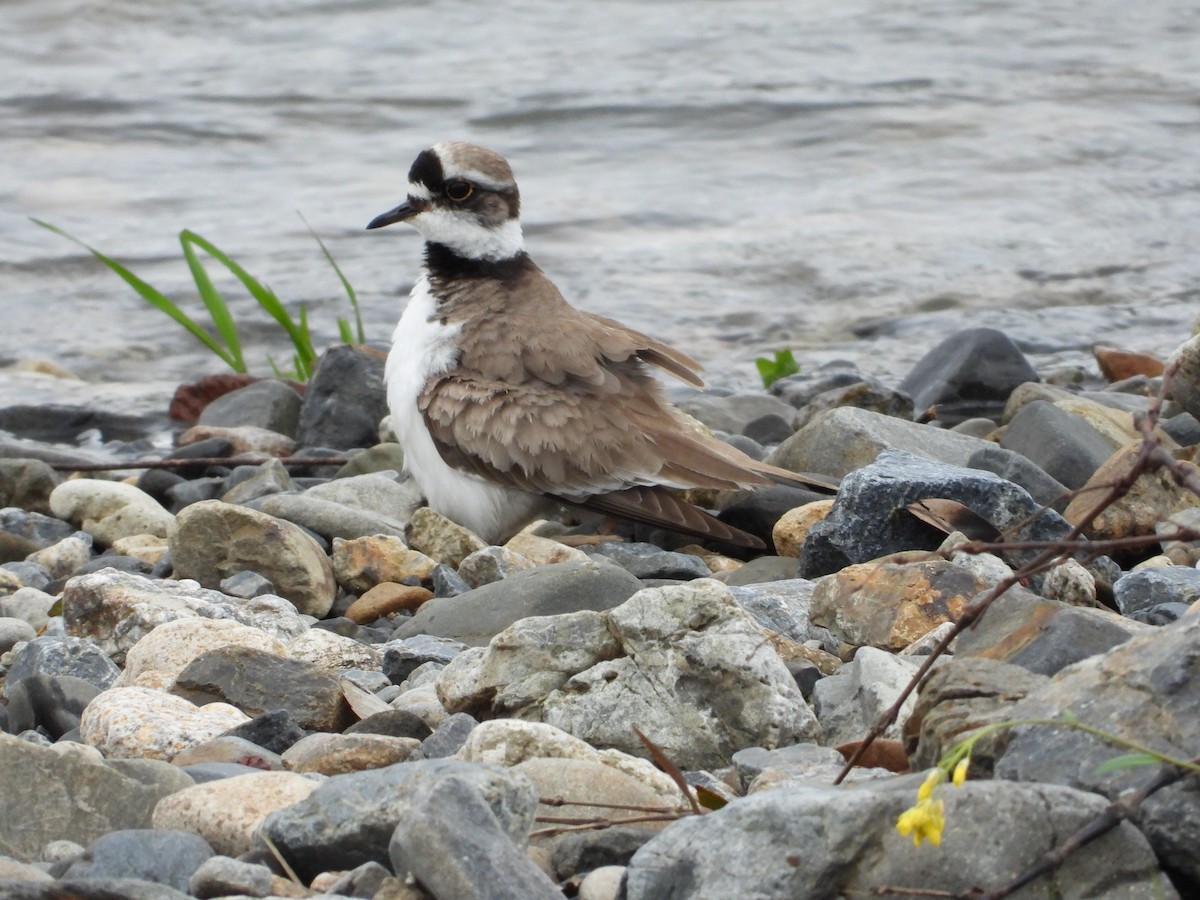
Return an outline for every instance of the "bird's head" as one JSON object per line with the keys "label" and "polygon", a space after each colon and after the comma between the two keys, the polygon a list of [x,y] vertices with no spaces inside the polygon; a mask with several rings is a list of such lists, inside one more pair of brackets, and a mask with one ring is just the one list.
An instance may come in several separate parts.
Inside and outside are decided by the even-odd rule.
{"label": "bird's head", "polygon": [[517,184],[507,161],[497,153],[469,143],[444,141],[420,153],[409,170],[408,198],[398,206],[372,220],[366,228],[374,229],[402,221],[409,221],[429,243],[442,245],[465,259],[497,261],[512,258],[524,250],[519,216],[520,202]]}

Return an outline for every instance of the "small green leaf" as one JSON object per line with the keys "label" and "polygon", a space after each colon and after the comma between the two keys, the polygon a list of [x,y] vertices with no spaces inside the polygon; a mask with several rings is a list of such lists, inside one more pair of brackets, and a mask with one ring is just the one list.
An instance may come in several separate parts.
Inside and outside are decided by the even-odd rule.
{"label": "small green leaf", "polygon": [[[340,280],[354,312],[357,332],[357,342],[361,344],[366,341],[359,303],[356,293],[322,240],[312,228],[303,215],[299,214],[309,232],[317,242],[329,263]],[[346,328],[341,330],[342,338],[345,343],[354,343],[347,335],[350,329]],[[339,327],[343,320],[339,319]]]}
{"label": "small green leaf", "polygon": [[798,373],[800,369],[790,348],[776,352],[774,358],[760,357],[756,359],[755,363],[765,388],[769,388],[773,383],[781,378]]}
{"label": "small green leaf", "polygon": [[1105,774],[1116,770],[1162,764],[1162,760],[1152,753],[1140,752],[1125,754],[1107,760],[1095,769],[1096,774]]}

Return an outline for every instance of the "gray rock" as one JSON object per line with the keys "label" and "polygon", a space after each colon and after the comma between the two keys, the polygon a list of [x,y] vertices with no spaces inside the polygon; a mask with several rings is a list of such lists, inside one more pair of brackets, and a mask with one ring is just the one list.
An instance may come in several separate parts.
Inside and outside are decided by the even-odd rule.
{"label": "gray rock", "polygon": [[[813,694],[813,708],[822,727],[827,745],[836,746],[862,739],[870,727],[892,706],[919,666],[918,662],[869,646],[859,648],[853,660],[836,673],[817,682]],[[895,720],[883,733],[884,738],[898,739],[916,701],[915,693],[906,700]]]}
{"label": "gray rock", "polygon": [[[865,562],[901,550],[936,549],[945,536],[902,511],[912,502],[928,498],[948,498],[969,507],[1001,531],[1015,529],[1015,540],[1055,540],[1069,533],[1070,525],[1057,513],[1043,508],[1022,488],[988,472],[937,463],[902,451],[886,451],[871,465],[844,478],[831,512],[811,529],[802,548],[800,575],[810,578],[838,571],[849,564]],[[1033,551],[1008,553],[1007,561],[1028,559]]]}
{"label": "gray rock", "polygon": [[220,590],[229,596],[249,599],[259,596],[275,593],[275,586],[266,578],[255,572],[244,570],[223,578],[219,585]]}
{"label": "gray rock", "polygon": [[85,846],[110,831],[133,828],[148,828],[155,803],[169,792],[160,785],[150,785],[123,775],[115,768],[83,754],[64,752],[59,748],[41,747],[0,732],[0,823],[0,853],[21,860],[38,859],[43,847],[52,840],[67,839]]}
{"label": "gray rock", "polygon": [[368,716],[345,730],[345,734],[362,733],[379,734],[397,737],[409,737],[422,741],[430,736],[431,731],[428,725],[411,711],[400,709],[390,709]]}
{"label": "gray rock", "polygon": [[[407,524],[412,512],[422,503],[421,494],[411,479],[400,479],[396,471],[387,470],[350,476],[341,474],[336,478],[305,490],[305,496],[331,501],[353,509],[385,516]],[[360,453],[356,460],[365,455]]]}
{"label": "gray rock", "polygon": [[14,507],[45,515],[50,514],[49,495],[64,477],[53,470],[49,464],[41,460],[15,458],[11,459],[0,459],[0,508]]}
{"label": "gray rock", "polygon": [[1001,410],[1013,390],[1024,383],[1038,381],[1038,375],[1021,351],[1007,335],[993,328],[968,328],[948,337],[929,351],[900,384],[900,390],[911,396],[918,417],[931,407],[937,407],[937,419],[952,422],[975,416],[992,417]]}
{"label": "gray rock", "polygon": [[326,890],[327,894],[340,895],[349,897],[374,898],[386,882],[393,879],[391,871],[379,863],[369,862],[361,865],[337,878]]}
{"label": "gray rock", "polygon": [[6,730],[15,734],[28,730],[37,730],[54,740],[79,727],[81,714],[87,705],[100,691],[98,687],[82,679],[66,675],[31,675],[6,685],[9,724]]}
{"label": "gray rock", "polygon": [[227,856],[212,856],[202,862],[189,879],[188,893],[201,900],[239,895],[254,897],[266,897],[272,893],[274,874],[267,866],[237,860]]}
{"label": "gray rock", "polygon": [[175,518],[153,498],[133,485],[125,483],[91,478],[80,478],[64,482],[54,489],[50,498],[51,509],[58,518],[73,522],[103,545],[110,545],[118,539],[135,535],[148,534],[165,537]]}
{"label": "gray rock", "polygon": [[845,760],[841,753],[832,747],[825,747],[811,743],[801,743],[770,750],[759,747],[744,748],[733,755],[732,762],[743,783],[748,785],[767,768],[781,770],[796,778],[820,780],[830,785],[844,766]]}
{"label": "gray rock", "polygon": [[823,366],[811,372],[807,371],[778,379],[771,386],[769,390],[771,394],[780,398],[790,405],[801,410],[820,395],[833,390],[864,384],[871,385],[879,384],[876,379],[858,372],[850,362],[838,361]]}
{"label": "gray rock", "polygon": [[812,624],[809,617],[815,583],[804,579],[788,579],[758,584],[740,585],[728,585],[731,593],[740,606],[752,615],[759,624],[770,631],[777,632],[799,643],[815,640],[820,642],[822,649],[834,654],[838,653],[840,641],[826,628]]}
{"label": "gray rock", "polygon": [[384,652],[382,671],[393,684],[401,684],[419,666],[431,661],[446,665],[467,647],[466,643],[433,635],[419,634],[406,639],[389,641],[381,648]]}
{"label": "gray rock", "polygon": [[162,884],[133,878],[89,878],[87,879],[57,881],[45,891],[37,884],[8,883],[0,882],[0,892],[6,900],[58,900],[65,897],[74,900],[191,900],[188,894]]}
{"label": "gray rock", "polygon": [[730,588],[735,587],[796,580],[800,570],[800,561],[793,557],[759,556],[729,574],[724,581]]}
{"label": "gray rock", "polygon": [[[49,613],[57,601],[55,596],[47,593],[34,586],[22,586],[6,597],[0,598],[0,615],[21,619],[37,630],[45,626],[50,617]],[[48,576],[41,586],[45,586],[49,581]]]}
{"label": "gray rock", "polygon": [[858,381],[845,385],[835,386],[813,396],[801,409],[796,422],[796,428],[802,427],[822,412],[839,407],[854,407],[885,415],[911,420],[914,416],[914,406],[912,398],[906,393],[884,385],[876,379],[861,375]]}
{"label": "gray rock", "polygon": [[1148,568],[1124,574],[1113,583],[1114,598],[1122,614],[1132,616],[1164,603],[1181,603],[1190,605],[1200,599],[1200,571],[1190,566],[1172,566]]}
{"label": "gray rock", "polygon": [[245,505],[257,499],[274,494],[287,492],[295,490],[295,486],[288,471],[278,459],[272,459],[259,466],[240,466],[234,469],[225,481],[224,490],[220,498],[224,502],[237,505]]}
{"label": "gray rock", "polygon": [[74,637],[88,637],[118,665],[124,661],[126,651],[156,626],[175,619],[194,616],[229,619],[260,629],[286,642],[307,631],[309,626],[289,601],[270,595],[241,600],[195,586],[167,580],[155,581],[142,576],[109,570],[70,579],[63,592],[64,623],[67,631]]}
{"label": "gray rock", "polygon": [[50,516],[13,507],[0,509],[0,562],[21,561],[34,552],[50,546],[74,533],[75,529],[70,523]]}
{"label": "gray rock", "polygon": [[868,465],[886,450],[901,450],[930,460],[963,467],[975,452],[994,445],[987,441],[928,425],[924,425],[852,407],[841,407],[818,415],[768,456],[769,463],[794,471],[805,471],[839,477]]}
{"label": "gray rock", "polygon": [[984,656],[1015,664],[1035,673],[1051,675],[1076,662],[1103,653],[1135,636],[1147,632],[1151,628],[1104,610],[1072,606],[1058,601],[1044,599],[1021,588],[1012,588],[993,602],[983,617],[955,640],[954,651],[959,657]]}
{"label": "gray rock", "polygon": [[785,417],[776,413],[767,413],[751,420],[743,427],[743,435],[750,438],[761,445],[769,444],[773,445],[782,442],[794,432],[793,422],[795,413],[789,411],[789,415]]}
{"label": "gray rock", "polygon": [[780,485],[755,490],[725,506],[718,514],[718,520],[759,537],[767,547],[772,547],[772,533],[775,525],[782,516],[791,510],[813,501],[827,499],[828,495],[801,488]]}
{"label": "gray rock", "polygon": [[[31,587],[39,590],[44,588],[51,582],[52,578],[42,565],[26,560],[21,560],[0,564],[0,570],[17,575],[23,587]],[[0,599],[0,604],[6,603],[12,596]]]}
{"label": "gray rock", "polygon": [[1000,447],[1020,453],[1069,489],[1081,488],[1116,449],[1111,442],[1081,417],[1067,412],[1049,401],[1038,400],[1024,405],[1010,421],[1001,436]]}
{"label": "gray rock", "polygon": [[[1010,708],[1010,718],[1055,718],[1068,711],[1085,723],[1183,759],[1192,757],[1200,741],[1200,669],[1193,663],[1200,653],[1200,616],[1186,615],[1177,622],[1141,633],[1104,654],[1091,657],[1062,672]],[[1158,776],[1158,765],[1100,771],[1100,764],[1126,751],[1073,728],[1026,726],[1013,730],[995,766],[998,778],[1068,785],[1113,798],[1138,787]],[[1200,834],[1200,807],[1191,801],[1195,795],[1190,785],[1178,782],[1144,800],[1134,817],[1157,823],[1147,834],[1159,857],[1193,893],[1200,890],[1200,858],[1191,850],[1178,856],[1178,835]]]}
{"label": "gray rock", "polygon": [[411,758],[435,759],[453,756],[463,746],[471,732],[479,723],[470,714],[458,712],[451,715],[442,720],[431,734],[424,739]]}
{"label": "gray rock", "polygon": [[[626,900],[722,900],[733,897],[782,900],[867,896],[886,886],[920,886],[922,890],[959,893],[1000,888],[1100,812],[1106,801],[1093,795],[1052,785],[1015,785],[970,781],[961,787],[944,789],[946,827],[940,848],[917,848],[894,828],[900,812],[914,804],[919,777],[865,783],[852,789],[796,785],[754,794],[707,815],[680,819],[643,846],[630,860],[626,884]],[[1144,837],[1127,822],[1068,857],[1062,865],[1035,882],[1029,895],[1068,898],[1145,898],[1178,896],[1159,869]]]}
{"label": "gray rock", "polygon": [[172,691],[201,705],[215,700],[231,704],[252,716],[275,710],[286,710],[302,729],[324,731],[341,731],[355,720],[336,675],[309,663],[282,657],[256,648],[228,645],[205,652],[194,659],[176,677]]}
{"label": "gray rock", "polygon": [[468,900],[506,900],[517,896],[534,900],[561,900],[562,892],[515,844],[476,784],[460,776],[448,775],[411,794],[407,813],[399,818],[387,851],[396,874],[411,872],[435,897]]}
{"label": "gray rock", "polygon": [[10,617],[0,617],[0,654],[7,653],[19,642],[27,642],[36,638],[37,633],[33,626],[24,620]]}
{"label": "gray rock", "polygon": [[305,730],[299,726],[289,712],[283,709],[276,709],[255,716],[250,720],[224,732],[222,736],[241,738],[272,753],[280,754],[306,735]]}
{"label": "gray rock", "polygon": [[486,585],[453,597],[437,597],[424,603],[409,620],[394,631],[394,639],[404,639],[423,634],[454,639],[473,646],[486,644],[491,638],[517,620],[533,616],[554,615],[588,609],[597,610],[609,609],[625,601],[642,586],[638,579],[620,567],[606,560],[594,558],[586,562],[570,562],[547,565],[514,574],[503,581]]}
{"label": "gray rock", "polygon": [[1068,490],[1065,486],[1023,455],[995,444],[973,453],[966,464],[970,468],[986,470],[1024,488],[1038,503],[1049,506],[1061,512],[1066,508]]}
{"label": "gray rock", "polygon": [[210,402],[201,413],[197,423],[201,425],[227,427],[254,426],[295,438],[299,421],[301,398],[293,388],[281,381],[266,378],[225,394]]}
{"label": "gray rock", "polygon": [[388,412],[383,380],[385,360],[379,356],[349,345],[338,345],[327,350],[320,358],[305,393],[296,434],[297,443],[304,447],[325,447],[341,450],[373,446],[378,440],[379,423]]}
{"label": "gray rock", "polygon": [[60,876],[65,880],[103,878],[132,878],[165,885],[182,892],[188,891],[190,878],[203,862],[213,855],[213,850],[202,837],[186,831],[132,829],[111,832],[97,839]]}
{"label": "gray rock", "polygon": [[7,676],[7,684],[10,688],[22,679],[35,675],[50,676],[71,676],[90,683],[100,690],[104,690],[111,686],[120,675],[120,670],[104,652],[92,642],[76,637],[43,636],[31,641],[15,654]]}
{"label": "gray rock", "polygon": [[640,579],[663,579],[688,580],[711,576],[711,570],[700,558],[692,555],[664,550],[652,544],[636,542],[625,543],[617,542],[606,542],[587,546],[583,549],[591,556],[600,556],[610,560]]}
{"label": "gray rock", "polygon": [[380,534],[386,534],[403,538],[405,534],[405,521],[386,515],[354,508],[307,493],[301,494],[274,494],[260,498],[248,504],[253,508],[282,520],[289,521],[329,539],[337,538],[350,539]]}
{"label": "gray rock", "polygon": [[269,815],[262,829],[305,882],[322,871],[350,869],[367,862],[389,863],[388,846],[399,820],[411,814],[435,783],[449,777],[474,783],[510,840],[523,842],[528,834],[537,804],[536,790],[527,778],[499,767],[447,759],[399,763],[379,769],[331,777],[306,799]]}
{"label": "gray rock", "polygon": [[790,426],[796,415],[795,407],[765,393],[742,393],[723,396],[707,392],[696,392],[676,400],[678,407],[711,429],[732,434],[742,434],[747,425],[765,415],[772,414],[779,416]]}
{"label": "gray rock", "polygon": [[245,570],[255,571],[267,578],[276,586],[280,595],[293,602],[300,612],[320,618],[330,609],[337,588],[329,560],[319,545],[299,527],[268,514],[218,501],[205,501],[191,505],[180,513],[169,539],[170,554],[177,578],[193,578],[206,587],[215,588],[224,577]]}
{"label": "gray rock", "polygon": [[533,567],[529,560],[513,550],[500,546],[489,546],[473,552],[463,559],[458,568],[458,575],[472,588],[503,580],[515,572],[525,570]]}
{"label": "gray rock", "polygon": [[551,861],[555,874],[562,880],[609,865],[626,865],[637,850],[657,834],[658,830],[629,826],[614,826],[597,831],[572,832],[563,835],[555,841]]}

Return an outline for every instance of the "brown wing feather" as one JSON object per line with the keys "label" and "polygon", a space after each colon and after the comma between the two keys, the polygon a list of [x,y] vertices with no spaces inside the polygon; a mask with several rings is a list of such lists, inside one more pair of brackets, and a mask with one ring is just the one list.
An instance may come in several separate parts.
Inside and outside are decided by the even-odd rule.
{"label": "brown wing feather", "polygon": [[559,497],[555,499],[598,512],[648,524],[704,539],[723,541],[738,546],[754,549],[765,549],[765,544],[758,537],[724,523],[694,505],[678,499],[664,489],[651,487],[638,487],[587,498],[581,501]]}

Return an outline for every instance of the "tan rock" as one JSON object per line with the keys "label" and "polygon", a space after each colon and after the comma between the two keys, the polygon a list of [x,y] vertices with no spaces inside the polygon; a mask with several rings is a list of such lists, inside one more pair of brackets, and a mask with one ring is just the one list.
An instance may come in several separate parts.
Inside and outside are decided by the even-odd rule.
{"label": "tan rock", "polygon": [[139,559],[151,566],[155,565],[168,553],[168,543],[165,538],[150,534],[137,534],[115,540],[112,545],[112,549],[119,554]]}
{"label": "tan rock", "polygon": [[71,522],[90,534],[100,543],[108,545],[119,538],[148,533],[164,538],[175,517],[150,496],[133,485],[100,479],[80,478],[63,482],[51,492],[49,502],[54,515]]}
{"label": "tan rock", "polygon": [[[1196,496],[1176,483],[1170,473],[1163,469],[1157,469],[1140,475],[1127,493],[1110,504],[1084,532],[1091,539],[1102,540],[1153,534],[1159,521],[1197,504]],[[1138,444],[1130,444],[1121,449],[1098,469],[1067,507],[1063,515],[1071,524],[1078,524],[1107,494],[1107,486],[1130,472],[1138,456]],[[1192,473],[1200,472],[1195,464],[1183,461],[1179,464]]]}
{"label": "tan rock", "polygon": [[157,673],[163,677],[155,681],[167,684],[193,660],[205,652],[219,647],[231,645],[251,647],[282,656],[288,656],[288,650],[279,639],[261,630],[230,620],[193,617],[173,620],[160,625],[140,639],[126,654],[125,667],[116,684],[120,687],[137,683],[150,684],[141,677],[149,673]]}
{"label": "tan rock", "polygon": [[283,755],[283,760],[290,770],[300,773],[314,772],[326,775],[334,775],[383,767],[407,760],[420,744],[419,739],[370,733],[338,734],[319,733],[306,736],[286,750]]}
{"label": "tan rock", "polygon": [[423,587],[398,584],[391,582],[383,582],[372,587],[350,605],[345,613],[346,617],[360,624],[373,622],[380,618],[402,611],[412,611],[433,597],[433,592]]}
{"label": "tan rock", "polygon": [[684,553],[698,557],[707,565],[713,574],[734,572],[744,566],[743,562],[706,549],[695,543],[678,548],[677,552]]}
{"label": "tan rock", "polygon": [[392,535],[376,535],[349,539],[333,538],[332,564],[335,576],[339,584],[354,593],[362,593],[382,583],[401,582],[406,578],[414,575],[423,581],[429,578],[437,562],[423,553],[413,550],[400,538]]}
{"label": "tan rock", "polygon": [[788,511],[777,521],[772,532],[772,539],[778,556],[799,557],[802,545],[811,528],[826,517],[832,508],[835,499],[831,498],[812,502]]}
{"label": "tan rock", "polygon": [[589,558],[587,554],[580,550],[552,539],[533,534],[526,530],[518,533],[504,545],[508,549],[515,551],[535,565],[545,565],[568,561],[585,561]]}
{"label": "tan rock", "polygon": [[234,454],[262,454],[268,457],[289,457],[295,450],[295,441],[279,433],[255,426],[226,427],[198,425],[186,430],[177,440],[178,446],[185,446],[214,437],[229,440]]}
{"label": "tan rock", "polygon": [[101,750],[107,758],[146,758],[170,761],[184,749],[209,741],[225,731],[249,720],[249,716],[229,704],[218,702],[199,707],[180,697],[154,689],[132,686],[111,688],[94,697],[83,712],[79,728],[83,742]]}
{"label": "tan rock", "polygon": [[378,671],[382,665],[383,655],[379,648],[324,629],[312,628],[292,640],[287,647],[287,655],[294,659],[310,663],[329,671],[347,668],[358,668]]}
{"label": "tan rock", "polygon": [[429,508],[425,507],[415,511],[406,529],[406,536],[409,546],[431,557],[438,562],[448,564],[456,569],[468,555],[487,546],[486,542],[472,532]]}
{"label": "tan rock", "polygon": [[155,828],[185,830],[200,834],[220,855],[237,856],[253,848],[258,830],[269,814],[306,798],[321,784],[320,780],[290,772],[262,772],[231,777],[196,785],[163,798],[155,808],[152,821]]}
{"label": "tan rock", "polygon": [[985,583],[967,570],[944,560],[923,560],[905,563],[875,561],[851,566],[817,580],[810,615],[811,622],[826,627],[844,642],[853,646],[872,646],[897,652],[942,623],[956,619],[973,596],[985,588]]}

